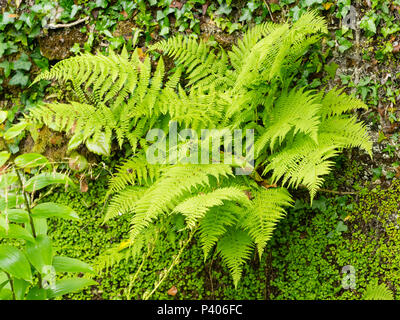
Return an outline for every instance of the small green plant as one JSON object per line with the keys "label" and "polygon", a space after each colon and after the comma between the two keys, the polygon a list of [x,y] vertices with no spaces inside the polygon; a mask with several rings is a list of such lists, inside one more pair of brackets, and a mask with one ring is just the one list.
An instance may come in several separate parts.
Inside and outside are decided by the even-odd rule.
{"label": "small green plant", "polygon": [[[23,154],[10,161],[10,151],[5,150],[0,152],[0,244],[0,300],[37,300],[52,299],[97,283],[90,279],[77,277],[57,279],[57,273],[80,273],[93,272],[92,267],[79,260],[62,256],[57,256],[50,237],[47,233],[47,218],[53,218],[79,220],[77,213],[67,206],[51,202],[38,203],[42,195],[35,197],[36,192],[48,186],[59,184],[73,185],[72,181],[67,175],[52,170],[51,163],[43,155],[32,153]],[[7,130],[6,134],[1,133],[1,140],[6,147]],[[1,120],[6,119],[6,111],[0,111]],[[34,172],[32,177],[28,178],[26,172]]]}

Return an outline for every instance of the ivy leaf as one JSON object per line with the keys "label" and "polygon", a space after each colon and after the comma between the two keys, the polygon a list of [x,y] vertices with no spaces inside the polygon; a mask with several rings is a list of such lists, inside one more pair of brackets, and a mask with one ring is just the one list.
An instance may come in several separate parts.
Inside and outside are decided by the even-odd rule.
{"label": "ivy leaf", "polygon": [[164,28],[163,26],[159,34],[161,36],[168,35],[169,33],[169,28],[168,26],[164,26]]}
{"label": "ivy leaf", "polygon": [[29,76],[24,74],[24,73],[18,70],[14,76],[10,79],[9,84],[10,85],[21,85],[19,86],[24,87],[28,84],[29,78]]}
{"label": "ivy leaf", "polygon": [[312,6],[314,4],[322,4],[323,0],[305,0],[305,5],[308,6]]}
{"label": "ivy leaf", "polygon": [[[0,68],[3,68],[4,72],[4,76],[6,77],[10,77],[9,76],[13,67],[13,63],[10,63],[10,62],[6,60],[0,63]],[[1,42],[0,45],[1,47]],[[1,57],[1,53],[0,55]]]}
{"label": "ivy leaf", "polygon": [[14,62],[13,69],[16,70],[22,70],[29,71],[31,67],[32,63],[29,60],[28,56],[24,53],[23,53],[20,58],[20,59]]}
{"label": "ivy leaf", "polygon": [[108,0],[96,0],[96,7],[100,7],[104,9],[105,8],[106,8],[108,4],[107,1]]}
{"label": "ivy leaf", "polygon": [[249,8],[245,8],[244,10],[243,8],[243,14],[240,16],[239,21],[250,21],[252,17],[252,14],[250,9]]}
{"label": "ivy leaf", "polygon": [[331,79],[334,79],[336,75],[336,72],[339,66],[339,65],[333,62],[328,65],[325,65],[324,70],[325,68],[325,70],[328,74]]}
{"label": "ivy leaf", "polygon": [[222,4],[215,13],[217,15],[223,15],[221,14],[229,15],[231,13],[232,9],[233,8],[231,8],[226,4]]}
{"label": "ivy leaf", "polygon": [[1,20],[0,25],[6,25],[12,23],[14,23],[15,19],[14,15],[12,13],[8,12],[4,12],[2,15],[2,19]]}
{"label": "ivy leaf", "polygon": [[346,232],[348,229],[347,225],[344,224],[343,221],[339,221],[339,222],[336,228],[336,231],[340,233],[342,232]]}

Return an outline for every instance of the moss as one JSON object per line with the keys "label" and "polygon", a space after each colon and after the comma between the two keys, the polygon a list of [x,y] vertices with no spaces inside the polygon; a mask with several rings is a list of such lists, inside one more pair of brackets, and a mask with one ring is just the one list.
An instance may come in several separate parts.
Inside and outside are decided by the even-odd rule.
{"label": "moss", "polygon": [[39,42],[40,52],[43,56],[50,60],[60,60],[65,59],[72,55],[72,53],[70,50],[76,42],[82,45],[87,41],[88,36],[85,34],[80,32],[80,26],[77,27],[69,28],[58,30],[50,31],[44,36],[39,38]]}
{"label": "moss", "polygon": [[[400,230],[399,226],[400,182],[396,180],[388,190],[378,188],[360,196],[360,200],[356,204],[352,198],[344,197],[336,197],[323,200],[325,204],[313,209],[305,205],[299,205],[289,212],[287,219],[281,221],[269,246],[272,253],[272,261],[273,273],[271,283],[271,299],[360,299],[365,291],[367,284],[373,281],[386,284],[395,294],[400,288],[400,275],[398,268],[400,261]],[[341,271],[344,266],[353,266],[355,271],[356,288],[347,290],[342,288],[342,280],[345,276]],[[340,222],[348,226],[348,231],[338,233],[337,229]]]}

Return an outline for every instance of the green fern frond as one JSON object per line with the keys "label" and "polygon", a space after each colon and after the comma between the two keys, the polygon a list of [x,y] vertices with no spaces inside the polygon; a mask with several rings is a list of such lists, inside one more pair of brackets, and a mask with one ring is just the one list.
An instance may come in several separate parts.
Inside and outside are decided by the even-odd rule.
{"label": "green fern frond", "polygon": [[280,27],[280,25],[274,23],[268,22],[262,23],[264,24],[257,25],[250,29],[244,34],[242,39],[239,39],[237,45],[234,45],[229,53],[230,60],[232,65],[236,70],[240,69],[244,62],[248,57],[254,47],[258,42],[261,38],[268,36],[273,31]]}
{"label": "green fern frond", "polygon": [[291,31],[293,35],[302,36],[310,34],[319,33],[327,33],[328,29],[326,20],[315,10],[309,10],[301,15],[299,19],[293,25]]}
{"label": "green fern frond", "polygon": [[239,219],[243,214],[243,209],[235,204],[231,202],[227,202],[222,206],[217,207],[213,207],[208,211],[200,221],[199,226],[199,235],[201,246],[203,250],[205,261],[208,256],[211,250],[222,236],[226,233],[228,227],[235,225]]}
{"label": "green fern frond", "polygon": [[130,186],[114,195],[107,208],[103,223],[104,223],[113,218],[128,213],[132,213],[135,208],[136,203],[141,199],[147,189],[146,187],[134,186]]}
{"label": "green fern frond", "polygon": [[319,115],[323,118],[340,115],[346,112],[357,109],[367,109],[367,106],[360,100],[352,96],[350,96],[343,92],[343,89],[337,89],[336,87],[326,92],[321,91],[321,107],[319,111]]}
{"label": "green fern frond", "polygon": [[265,131],[258,140],[255,147],[256,155],[260,153],[268,143],[271,150],[273,150],[276,142],[280,145],[288,133],[293,129],[293,136],[300,132],[310,136],[317,143],[318,129],[320,121],[317,113],[320,107],[311,92],[305,92],[301,89],[297,90],[293,89],[287,93],[283,93],[275,103],[266,125],[267,127]]}
{"label": "green fern frond", "polygon": [[285,214],[284,206],[290,206],[293,200],[287,190],[283,188],[271,188],[267,189],[262,189],[256,192],[252,201],[245,219],[243,225],[256,244],[260,259],[267,243],[272,236],[272,233],[277,223]]}
{"label": "green fern frond", "polygon": [[230,228],[227,232],[219,241],[217,245],[217,252],[219,252],[224,262],[230,270],[233,280],[235,286],[236,288],[241,277],[242,267],[246,260],[250,259],[251,252],[253,248],[253,242],[251,238],[247,232],[243,230],[234,228]]}
{"label": "green fern frond", "polygon": [[181,34],[159,42],[150,47],[149,50],[156,50],[161,51],[165,54],[177,60],[186,70],[189,75],[189,85],[193,84],[197,81],[210,75],[216,71],[213,66],[216,61],[217,57],[209,48],[205,42],[201,40],[199,41],[192,37],[183,37]]}
{"label": "green fern frond", "polygon": [[385,284],[374,284],[370,283],[367,287],[365,292],[363,296],[363,300],[394,300],[393,293],[389,290]]}
{"label": "green fern frond", "polygon": [[199,220],[213,207],[220,206],[224,205],[225,201],[235,201],[244,205],[249,205],[250,201],[244,192],[243,188],[231,186],[231,187],[218,188],[214,191],[204,194],[200,194],[186,199],[174,208],[174,212],[178,212],[183,214],[186,219],[186,223],[190,228],[194,228]]}
{"label": "green fern frond", "polygon": [[321,144],[331,144],[346,148],[358,147],[366,151],[372,158],[372,142],[365,126],[362,122],[358,122],[355,117],[339,116],[335,117],[331,117],[321,122],[318,138],[320,139]]}
{"label": "green fern frond", "polygon": [[129,186],[137,185],[148,186],[161,176],[161,169],[160,165],[152,164],[148,163],[146,159],[143,155],[139,155],[131,159],[125,160],[121,165],[117,166],[117,171],[110,180],[107,193],[106,198],[112,194],[120,191]]}
{"label": "green fern frond", "polygon": [[275,183],[282,178],[281,184],[296,188],[303,183],[309,190],[312,201],[317,191],[322,185],[324,180],[321,176],[328,174],[334,164],[334,161],[327,160],[338,154],[337,145],[318,145],[310,138],[306,136],[299,136],[289,145],[269,157],[268,162],[263,174],[273,171],[271,180]]}
{"label": "green fern frond", "polygon": [[140,233],[144,229],[153,221],[157,219],[162,214],[171,211],[177,205],[177,201],[183,194],[192,192],[196,188],[202,186],[210,185],[210,178],[213,177],[218,180],[233,174],[230,165],[218,164],[211,164],[209,165],[177,165],[169,167],[163,170],[163,175],[148,190],[138,202],[135,206],[135,213],[131,221],[131,226],[130,239],[133,241]]}
{"label": "green fern frond", "polygon": [[151,252],[158,238],[159,231],[158,230],[158,226],[154,225],[145,230],[136,240],[135,242],[131,242],[127,240],[122,241],[119,245],[112,247],[106,250],[97,257],[96,258],[93,264],[95,275],[106,273],[114,266],[124,261],[129,261],[130,265],[134,263],[142,256],[143,251]]}

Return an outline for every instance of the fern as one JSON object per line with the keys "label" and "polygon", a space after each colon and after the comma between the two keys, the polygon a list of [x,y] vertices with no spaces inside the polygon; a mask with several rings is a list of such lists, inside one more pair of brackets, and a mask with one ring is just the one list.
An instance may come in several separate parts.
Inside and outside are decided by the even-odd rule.
{"label": "fern", "polygon": [[204,194],[200,194],[186,199],[180,203],[174,208],[174,212],[178,212],[183,214],[186,218],[186,222],[189,228],[194,228],[197,224],[198,220],[204,217],[204,216],[211,207],[215,207],[224,205],[224,201],[235,201],[243,203],[247,205],[249,201],[242,188],[234,187],[226,187],[224,188],[219,188],[214,191]]}
{"label": "fern", "polygon": [[242,226],[247,230],[257,247],[260,259],[264,251],[266,244],[270,239],[276,224],[285,214],[284,207],[290,206],[292,201],[290,194],[283,188],[274,188],[270,189],[262,189],[257,191]]}
{"label": "fern", "polygon": [[253,242],[249,234],[241,229],[231,228],[225,234],[219,241],[217,246],[217,250],[221,255],[223,260],[227,265],[230,269],[235,286],[237,286],[239,280],[241,276],[242,266],[245,262],[245,260],[249,259],[252,249]]}
{"label": "fern", "polygon": [[[214,248],[231,271],[235,286],[239,281],[243,265],[255,247],[261,257],[278,221],[284,217],[286,207],[291,205],[292,200],[287,188],[307,187],[312,201],[333,166],[335,157],[345,148],[360,148],[371,154],[372,145],[365,126],[350,113],[366,107],[362,102],[338,88],[314,90],[294,84],[302,59],[312,45],[320,40],[322,34],[327,32],[326,22],[313,11],[308,11],[292,24],[265,23],[248,30],[240,41],[227,52],[220,48],[211,48],[205,41],[179,35],[154,44],[150,49],[159,51],[175,60],[177,67],[167,80],[163,59],[159,58],[154,71],[148,54],[142,60],[137,49],[130,58],[125,49],[120,56],[110,52],[109,56],[85,54],[62,61],[36,79],[52,79],[72,82],[78,100],[65,103],[47,103],[31,110],[27,120],[44,124],[70,135],[69,150],[74,149],[84,142],[90,150],[102,154],[109,154],[111,141],[116,141],[120,148],[128,142],[134,156],[121,164],[111,179],[106,197],[112,196],[105,217],[105,222],[122,214],[131,214],[131,229],[127,242],[131,247],[142,242],[144,233],[174,216],[183,215],[186,228],[197,233],[206,260]],[[179,129],[190,128],[199,133],[203,129],[255,129],[255,169],[280,187],[265,189],[246,178],[234,177],[232,165],[225,164],[148,164],[144,155],[147,148],[146,133],[153,128],[168,129],[170,121],[177,121]],[[181,153],[186,153],[194,138],[188,142],[180,142]],[[109,255],[117,260],[123,255],[117,250]],[[223,153],[223,157],[230,157],[230,153]],[[175,147],[167,145],[170,152]],[[182,75],[187,81],[179,81]]]}
{"label": "fern", "polygon": [[370,283],[367,287],[365,292],[363,296],[363,300],[394,300],[393,293],[389,290],[385,284],[376,284]]}
{"label": "fern", "polygon": [[168,168],[160,179],[152,186],[149,189],[134,208],[135,213],[131,221],[132,226],[130,236],[132,242],[141,232],[145,228],[162,214],[166,213],[176,205],[179,198],[186,194],[191,194],[197,187],[210,185],[210,177],[214,177],[218,179],[232,174],[232,169],[227,165],[179,165]]}
{"label": "fern", "polygon": [[[69,145],[69,150],[73,150],[83,143],[94,153],[109,155],[111,140],[115,137],[120,147],[127,141],[135,152],[137,145],[144,142],[142,138],[156,122],[161,114],[157,103],[163,94],[164,66],[162,58],[158,61],[156,71],[151,79],[151,66],[149,56],[142,63],[136,50],[129,59],[126,51],[120,56],[111,51],[109,56],[101,55],[84,54],[64,60],[58,63],[49,71],[42,73],[36,78],[35,82],[45,79],[50,80],[68,81],[72,82],[78,100],[67,103],[45,103],[31,110],[28,116],[28,121],[45,124],[55,130],[68,133],[72,136]],[[173,76],[168,84],[170,90],[176,87],[179,80],[180,72]]]}
{"label": "fern", "polygon": [[[211,49],[205,42],[179,35],[155,44],[149,49],[159,51],[175,59],[178,65],[177,74],[170,79],[160,97],[159,109],[162,116],[178,122],[181,127],[190,127],[196,130],[204,128],[235,129],[256,128],[255,154],[257,166],[269,180],[283,187],[266,189],[249,184],[244,180],[234,177],[229,166],[219,165],[179,165],[154,168],[160,172],[152,175],[157,179],[144,180],[147,188],[138,198],[131,187],[138,184],[135,171],[137,159],[131,160],[132,174],[127,176],[124,172],[128,163],[121,166],[110,186],[110,192],[118,191],[113,199],[107,217],[113,217],[119,209],[132,214],[130,238],[132,242],[155,221],[179,214],[184,216],[187,228],[198,231],[200,244],[206,260],[214,248],[231,271],[235,286],[239,281],[243,265],[255,246],[261,257],[278,221],[284,217],[286,207],[291,205],[292,199],[285,187],[296,188],[303,184],[309,189],[311,201],[323,184],[325,175],[332,170],[334,157],[340,153],[343,148],[358,147],[370,153],[372,145],[364,125],[347,112],[366,107],[362,102],[338,89],[316,91],[293,86],[292,82],[304,55],[310,46],[320,40],[320,35],[327,31],[326,22],[311,11],[303,15],[292,27],[287,23],[281,25],[266,23],[250,29],[229,52]],[[180,87],[177,80],[182,72],[188,80],[186,88]],[[146,165],[137,163],[138,170]],[[124,197],[126,206],[122,204]]]}

